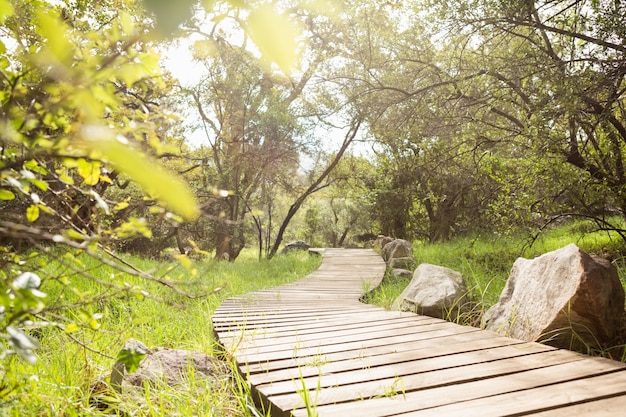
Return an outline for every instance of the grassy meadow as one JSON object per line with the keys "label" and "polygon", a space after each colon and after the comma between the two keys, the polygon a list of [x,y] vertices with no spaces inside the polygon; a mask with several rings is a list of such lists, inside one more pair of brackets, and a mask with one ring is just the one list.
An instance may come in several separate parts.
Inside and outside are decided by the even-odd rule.
{"label": "grassy meadow", "polygon": [[[116,271],[83,254],[72,260],[71,267],[41,255],[47,278],[40,289],[47,294],[48,305],[89,303],[72,310],[73,319],[80,325],[65,325],[65,332],[56,328],[38,328],[30,333],[37,337],[42,347],[36,351],[39,361],[33,366],[15,356],[4,360],[4,380],[0,389],[14,390],[0,407],[0,416],[75,416],[98,415],[151,416],[255,416],[260,413],[251,407],[246,384],[227,374],[219,383],[207,383],[201,380],[190,380],[191,389],[161,387],[146,391],[141,395],[115,395],[106,385],[118,353],[128,338],[137,339],[150,348],[161,347],[191,350],[213,355],[218,353],[211,325],[211,316],[225,298],[293,281],[318,268],[321,257],[300,253],[276,256],[270,261],[259,261],[252,251],[243,253],[234,263],[215,263],[209,260],[192,262],[184,267],[177,262],[159,262],[137,258],[127,258],[128,262],[177,287],[177,292],[162,284],[148,281]],[[89,278],[81,277],[74,268],[88,274]]]}

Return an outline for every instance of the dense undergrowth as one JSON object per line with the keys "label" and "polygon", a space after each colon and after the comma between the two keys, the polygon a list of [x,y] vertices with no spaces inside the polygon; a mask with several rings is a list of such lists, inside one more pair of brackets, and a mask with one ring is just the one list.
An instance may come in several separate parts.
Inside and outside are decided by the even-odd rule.
{"label": "dense undergrowth", "polygon": [[[188,381],[192,389],[161,387],[144,391],[142,396],[118,396],[108,386],[108,378],[119,351],[129,338],[137,339],[149,347],[162,347],[192,350],[216,356],[218,352],[211,325],[211,317],[216,308],[228,297],[293,281],[316,269],[322,258],[302,253],[276,256],[270,261],[259,261],[253,254],[244,252],[234,263],[215,263],[209,260],[194,262],[186,268],[175,262],[159,262],[137,258],[127,260],[153,275],[176,282],[181,292],[177,292],[163,285],[120,273],[85,255],[79,256],[83,271],[89,271],[89,280],[52,260],[47,260],[47,273],[56,279],[46,280],[40,289],[47,294],[48,305],[71,304],[80,300],[93,300],[72,310],[77,322],[85,325],[65,327],[65,332],[56,327],[40,328],[30,332],[42,345],[37,351],[38,361],[34,366],[14,356],[5,358],[2,363],[3,378],[1,387],[4,401],[0,406],[0,416],[74,416],[97,415],[152,416],[254,416],[259,414],[251,405],[246,384],[233,374],[227,375],[218,383],[195,380]],[[97,281],[135,287],[137,291],[119,293]],[[183,293],[199,295],[192,299]]]}

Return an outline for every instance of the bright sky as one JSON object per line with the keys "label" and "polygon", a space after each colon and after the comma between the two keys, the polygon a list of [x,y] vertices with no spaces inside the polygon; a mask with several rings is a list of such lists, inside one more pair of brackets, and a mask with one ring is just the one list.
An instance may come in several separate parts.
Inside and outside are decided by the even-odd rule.
{"label": "bright sky", "polygon": [[162,65],[176,77],[180,81],[183,86],[188,86],[196,84],[198,82],[201,75],[202,69],[201,65],[193,60],[190,50],[192,44],[192,40],[179,40],[171,47],[162,51]]}

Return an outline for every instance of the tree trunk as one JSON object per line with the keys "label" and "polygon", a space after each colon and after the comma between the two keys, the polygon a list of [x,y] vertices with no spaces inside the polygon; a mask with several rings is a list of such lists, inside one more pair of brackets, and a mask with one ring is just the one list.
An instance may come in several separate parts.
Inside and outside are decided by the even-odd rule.
{"label": "tree trunk", "polygon": [[288,212],[280,227],[273,245],[268,255],[269,260],[276,254],[281,243],[285,232],[290,222],[301,207],[307,197],[326,186],[327,185],[321,186],[321,184],[328,176],[338,164],[345,152],[356,136],[361,124],[361,118],[357,118],[354,123],[347,132],[341,147],[329,165],[320,175],[296,200],[290,207]]}

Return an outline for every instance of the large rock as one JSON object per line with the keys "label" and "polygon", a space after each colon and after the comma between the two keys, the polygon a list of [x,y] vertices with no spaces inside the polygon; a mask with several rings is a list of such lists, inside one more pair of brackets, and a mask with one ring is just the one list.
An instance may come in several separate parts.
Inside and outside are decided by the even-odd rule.
{"label": "large rock", "polygon": [[394,302],[392,310],[410,311],[420,314],[447,319],[456,319],[468,301],[468,291],[460,273],[445,267],[428,264],[420,264],[414,272],[412,280],[399,297]]}
{"label": "large rock", "polygon": [[388,243],[383,246],[382,251],[382,255],[383,259],[387,262],[391,259],[395,258],[399,258],[412,257],[412,246],[411,242],[401,239],[396,239]]}
{"label": "large rock", "polygon": [[141,361],[137,370],[131,373],[127,372],[124,365],[119,361],[114,365],[110,380],[113,388],[120,392],[127,390],[129,386],[143,387],[145,383],[152,385],[164,383],[171,386],[184,384],[188,379],[191,371],[195,379],[204,378],[218,379],[226,375],[228,368],[223,362],[209,355],[201,353],[184,350],[161,348],[150,350],[142,343],[133,339],[129,339],[122,350],[123,351],[140,353],[146,355]]}
{"label": "large rock", "polygon": [[571,244],[559,250],[545,254],[532,260],[520,258],[513,265],[510,276],[497,304],[488,310],[484,318],[485,327],[514,338],[529,341],[542,341],[557,347],[579,350],[598,347],[614,338],[619,328],[624,311],[624,292],[615,269],[611,263],[601,258],[585,253],[575,245]]}

